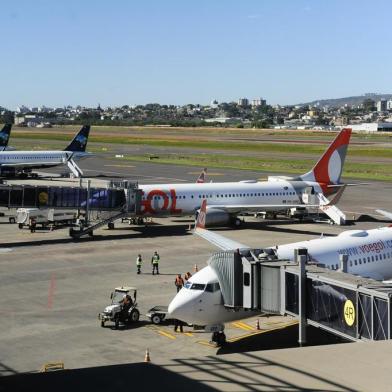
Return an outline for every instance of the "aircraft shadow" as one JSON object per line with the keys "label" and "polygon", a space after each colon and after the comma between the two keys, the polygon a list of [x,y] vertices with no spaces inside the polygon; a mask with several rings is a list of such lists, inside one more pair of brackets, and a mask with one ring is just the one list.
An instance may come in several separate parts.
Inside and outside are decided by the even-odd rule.
{"label": "aircraft shadow", "polygon": [[57,244],[64,244],[76,242],[106,241],[145,238],[152,238],[170,236],[191,235],[191,233],[185,230],[183,226],[150,226],[152,227],[142,228],[138,227],[136,233],[133,227],[132,232],[119,234],[110,234],[114,230],[107,230],[104,234],[95,235],[92,237],[86,236],[79,239],[74,239],[70,237],[51,239],[43,239],[27,241],[4,243],[0,244],[0,248],[35,246]]}
{"label": "aircraft shadow", "polygon": [[[224,346],[218,349],[217,353],[218,355],[243,352],[280,349],[298,347],[298,325],[294,325],[282,329],[264,332],[260,334],[254,334],[232,343],[229,342]],[[313,327],[309,326],[307,328],[307,346],[322,345],[342,343],[347,343],[343,339]]]}
{"label": "aircraft shadow", "polygon": [[218,390],[198,381],[182,375],[174,371],[168,370],[161,366],[150,363],[135,363],[133,364],[126,364],[77,369],[68,369],[64,371],[49,372],[43,373],[24,373],[3,377],[0,382],[0,391],[7,391],[32,392],[30,391],[51,392],[86,391],[105,392],[109,391],[116,392],[123,392],[129,390],[149,391],[153,390],[158,391],[166,390],[165,386],[170,386],[170,391],[189,391],[212,392]]}
{"label": "aircraft shadow", "polygon": [[[289,227],[285,228],[270,226],[267,227],[263,229],[265,230],[263,231],[282,233],[300,234],[309,235],[313,235],[320,236],[322,231],[316,231],[304,230],[296,229]],[[222,228],[215,228],[212,230],[219,232],[224,232],[232,229]],[[253,225],[253,229],[260,231],[261,235],[262,234],[263,228],[258,225],[256,229],[254,226],[256,225]],[[333,234],[323,233],[324,236],[336,236]],[[243,227],[248,229],[249,228],[244,225]]]}
{"label": "aircraft shadow", "polygon": [[113,322],[108,321],[103,328],[109,329],[121,332],[123,331],[127,331],[144,327],[151,324],[148,320],[138,320],[140,321],[134,323],[128,324],[120,324],[118,329],[116,329]]}

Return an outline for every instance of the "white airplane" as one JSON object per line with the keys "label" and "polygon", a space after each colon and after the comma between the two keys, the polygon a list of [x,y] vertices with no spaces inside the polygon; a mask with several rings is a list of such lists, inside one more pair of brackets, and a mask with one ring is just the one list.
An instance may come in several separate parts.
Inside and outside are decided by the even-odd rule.
{"label": "white airplane", "polygon": [[351,134],[351,129],[344,129],[337,136],[316,164],[309,172],[297,177],[269,177],[267,181],[252,181],[181,184],[160,184],[138,185],[143,193],[142,199],[141,216],[185,216],[196,215],[204,198],[208,200],[208,206],[206,220],[206,225],[225,225],[231,223],[239,226],[242,221],[238,218],[239,214],[264,211],[287,211],[293,208],[319,207],[333,219],[338,224],[344,223],[345,215],[335,206],[330,205],[329,201],[325,196],[336,192],[342,185],[340,179]]}
{"label": "white airplane", "polygon": [[[270,259],[282,259],[294,261],[294,250],[303,247],[307,248],[310,261],[333,270],[337,270],[339,265],[339,256],[343,254],[348,255],[348,273],[368,278],[384,281],[392,278],[392,227],[382,227],[377,229],[367,230],[353,230],[345,231],[334,237],[326,237],[265,248],[263,254],[268,254]],[[222,294],[217,275],[210,266],[206,266],[198,272],[194,274],[177,294],[169,305],[168,310],[170,317],[182,320],[190,324],[216,327],[226,322],[251,316],[252,312],[246,311],[235,312],[224,307]],[[226,238],[217,233],[206,230],[204,224],[206,209],[206,202],[203,203],[196,225],[195,233],[223,250],[249,250],[248,246]]]}
{"label": "white airplane", "polygon": [[87,157],[92,154],[85,152],[87,144],[90,129],[90,125],[85,125],[79,131],[68,146],[63,151],[59,150],[43,151],[0,151],[0,176],[12,176],[20,174],[24,177],[34,169],[50,168],[61,165],[66,165],[76,177],[80,177],[83,174],[81,170],[74,161],[79,160]]}

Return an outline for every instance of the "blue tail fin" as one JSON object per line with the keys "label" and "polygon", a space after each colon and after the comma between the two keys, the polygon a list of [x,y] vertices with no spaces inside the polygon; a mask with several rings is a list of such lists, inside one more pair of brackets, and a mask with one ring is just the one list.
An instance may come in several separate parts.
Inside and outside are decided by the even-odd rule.
{"label": "blue tail fin", "polygon": [[63,150],[65,151],[80,152],[85,152],[87,144],[90,129],[90,125],[84,125],[73,139],[69,145]]}
{"label": "blue tail fin", "polygon": [[5,124],[0,132],[0,150],[4,150],[7,147],[9,139],[12,126],[12,124]]}

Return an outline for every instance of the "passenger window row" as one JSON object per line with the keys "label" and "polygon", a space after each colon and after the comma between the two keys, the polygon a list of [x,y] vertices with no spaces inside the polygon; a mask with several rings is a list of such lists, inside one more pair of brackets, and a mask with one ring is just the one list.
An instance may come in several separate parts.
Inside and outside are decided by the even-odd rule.
{"label": "passenger window row", "polygon": [[[285,196],[294,195],[297,193],[293,192],[268,192],[264,193],[251,193],[229,194],[218,194],[214,195],[200,194],[198,196],[199,199],[207,199],[215,197],[217,198],[238,197],[253,197],[276,196]],[[150,199],[154,200],[164,200],[165,198],[161,196],[155,196]],[[174,199],[186,199],[186,195],[178,195],[174,197],[176,198]],[[146,201],[148,197],[144,196],[141,198]],[[192,199],[196,196],[195,195],[191,195],[191,199]],[[166,197],[169,198],[173,198],[170,196]]]}
{"label": "passenger window row", "polygon": [[[368,256],[366,257],[349,260],[349,263],[350,267],[360,265],[377,261],[381,261],[384,260],[389,259],[392,257],[392,253],[387,252],[389,253],[383,253],[376,255]],[[339,264],[333,264],[326,267],[333,270],[337,270],[339,268]]]}

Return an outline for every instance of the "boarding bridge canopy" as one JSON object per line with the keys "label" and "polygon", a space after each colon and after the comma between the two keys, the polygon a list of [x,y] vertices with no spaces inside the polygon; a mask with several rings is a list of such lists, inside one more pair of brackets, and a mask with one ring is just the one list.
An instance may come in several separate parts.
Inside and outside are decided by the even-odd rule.
{"label": "boarding bridge canopy", "polygon": [[[0,185],[0,206],[11,208],[59,208],[63,209],[68,208],[76,209],[81,208],[86,208],[87,204],[89,209],[94,210],[107,210],[118,209],[126,203],[126,193],[124,189],[96,187],[86,188],[78,187],[56,186],[7,185]],[[130,194],[130,202],[129,209],[135,210],[135,204],[137,200],[136,193]]]}

